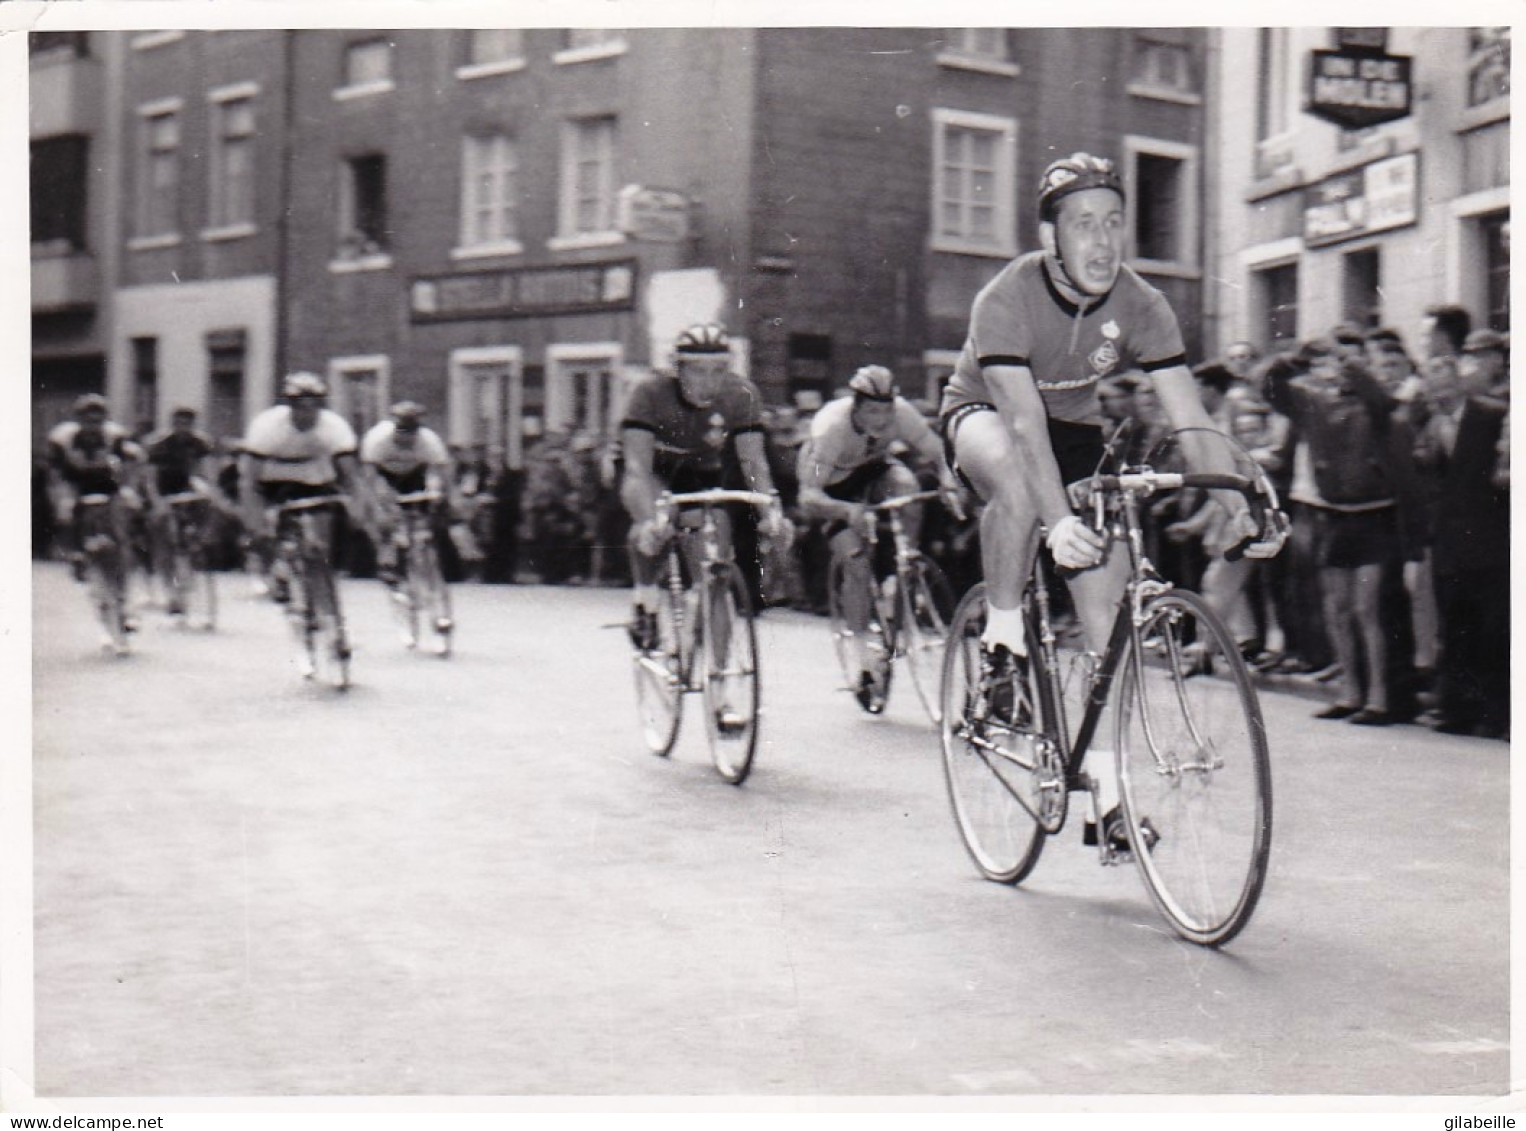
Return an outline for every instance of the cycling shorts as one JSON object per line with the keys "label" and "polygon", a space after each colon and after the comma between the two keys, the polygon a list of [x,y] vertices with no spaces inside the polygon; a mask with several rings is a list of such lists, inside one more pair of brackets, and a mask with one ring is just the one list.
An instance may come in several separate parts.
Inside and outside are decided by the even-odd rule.
{"label": "cycling shorts", "polygon": [[[1105,448],[1102,427],[1049,418],[1047,422],[1049,439],[1060,473],[1062,484],[1067,485],[1090,477],[1096,472],[1104,457]],[[983,497],[959,466],[957,458],[957,432],[964,419],[977,412],[997,412],[996,406],[988,402],[966,402],[955,406],[941,416],[939,424],[943,439],[945,460],[964,485],[977,497]]]}

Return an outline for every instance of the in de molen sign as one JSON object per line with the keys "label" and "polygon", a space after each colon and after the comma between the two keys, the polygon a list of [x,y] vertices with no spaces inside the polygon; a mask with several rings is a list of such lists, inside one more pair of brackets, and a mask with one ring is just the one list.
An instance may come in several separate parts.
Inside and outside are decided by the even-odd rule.
{"label": "in de molen sign", "polygon": [[1407,117],[1411,112],[1411,60],[1409,56],[1318,50],[1313,52],[1307,113],[1347,129],[1358,129]]}

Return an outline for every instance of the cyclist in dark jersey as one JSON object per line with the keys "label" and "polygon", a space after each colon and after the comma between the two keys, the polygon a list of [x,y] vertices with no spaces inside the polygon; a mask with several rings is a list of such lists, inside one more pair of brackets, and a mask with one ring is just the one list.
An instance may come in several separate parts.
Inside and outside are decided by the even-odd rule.
{"label": "cyclist in dark jersey", "polygon": [[[164,500],[168,496],[192,492],[202,496],[206,503],[191,504],[196,508],[198,525],[205,520],[214,496],[208,473],[208,458],[214,453],[214,443],[209,436],[195,428],[196,411],[182,407],[172,411],[170,430],[150,440],[147,445],[148,473],[145,484],[151,512],[149,527],[151,554],[155,567],[168,582],[173,565],[170,559],[172,513]],[[169,597],[169,613],[176,616],[180,611],[178,597]]]}
{"label": "cyclist in dark jersey", "polygon": [[[681,493],[722,487],[728,446],[732,447],[749,489],[774,494],[774,503],[762,513],[762,533],[772,538],[786,537],[788,528],[777,498],[765,452],[761,394],[754,384],[730,371],[730,341],[725,329],[708,323],[684,330],[677,338],[673,373],[656,371],[631,389],[622,421],[623,474],[620,497],[633,522],[630,541],[634,587],[634,606],[630,632],[637,648],[653,648],[661,552],[669,530],[655,519],[655,502],[664,490]],[[721,534],[729,546],[729,529],[723,524]]]}
{"label": "cyclist in dark jersey", "polygon": [[[1018,257],[981,290],[974,301],[967,340],[943,398],[941,421],[948,463],[987,504],[981,520],[981,547],[990,610],[981,650],[991,686],[1027,654],[1020,604],[1042,522],[1053,559],[1064,568],[1087,570],[1070,581],[1089,647],[1101,651],[1128,569],[1121,556],[1105,561],[1105,540],[1074,513],[1065,487],[1094,473],[1104,452],[1097,382],[1132,369],[1151,375],[1161,405],[1174,428],[1213,428],[1188,367],[1176,319],[1164,297],[1123,262],[1127,231],[1123,185],[1110,161],[1079,153],[1053,162],[1043,174],[1038,197],[1041,249]],[[1232,528],[1251,535],[1258,529],[1242,499],[1226,496]],[[1105,830],[1123,828],[1113,815],[1117,781],[1107,772],[1101,774]],[[999,712],[1015,712],[1018,704],[992,704]],[[1266,556],[1278,547],[1263,546],[1247,551]]]}

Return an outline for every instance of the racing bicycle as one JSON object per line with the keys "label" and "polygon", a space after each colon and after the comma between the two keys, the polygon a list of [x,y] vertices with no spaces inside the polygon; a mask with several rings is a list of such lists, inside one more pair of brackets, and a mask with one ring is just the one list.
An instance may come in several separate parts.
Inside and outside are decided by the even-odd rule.
{"label": "racing bicycle", "polygon": [[[855,641],[856,634],[846,614],[846,591],[853,569],[866,570],[870,587],[866,646],[873,663],[870,685],[858,696],[861,707],[870,714],[882,714],[889,697],[894,660],[903,660],[925,711],[935,724],[941,719],[939,681],[949,621],[954,605],[952,591],[942,570],[914,545],[903,523],[902,510],[943,496],[930,489],[865,505],[861,561],[834,558],[829,570],[829,618],[837,659],[850,688],[858,690],[864,674]],[[883,576],[877,556],[881,522],[887,523],[893,548],[893,570]]]}
{"label": "racing bicycle", "polygon": [[294,500],[275,506],[275,544],[276,567],[288,587],[286,606],[302,647],[298,665],[305,679],[327,683],[342,691],[350,685],[351,652],[335,573],[330,562],[334,509],[344,504],[344,497],[334,494]]}
{"label": "racing bicycle", "polygon": [[445,658],[451,654],[454,621],[449,589],[445,580],[435,536],[433,518],[443,497],[440,492],[426,490],[399,495],[396,500],[400,511],[400,520],[392,533],[399,555],[400,583],[392,592],[393,602],[402,621],[405,644],[410,649],[417,648],[422,641],[421,628],[435,635],[435,653]]}
{"label": "racing bicycle", "polygon": [[76,500],[76,518],[87,587],[91,602],[105,632],[101,647],[120,657],[130,653],[129,633],[133,630],[128,608],[127,565],[126,550],[123,544],[118,508],[121,504],[115,495],[89,492]]}
{"label": "racing bicycle", "polygon": [[774,496],[754,491],[718,489],[684,493],[664,493],[657,501],[656,517],[673,529],[665,553],[662,591],[655,614],[657,632],[650,648],[634,650],[635,675],[643,735],[653,754],[669,756],[680,731],[684,693],[698,692],[702,695],[709,748],[716,769],[727,782],[740,785],[751,771],[758,738],[760,707],[758,648],[751,600],[742,572],[721,545],[719,508],[729,504],[778,505]]}
{"label": "racing bicycle", "polygon": [[[1126,547],[1131,571],[1101,658],[1061,645],[1050,606],[1051,565],[1039,554],[1022,602],[1030,654],[1003,680],[982,682],[980,639],[986,615],[985,584],[972,587],[954,614],[942,674],[942,749],[949,796],[963,843],[983,877],[1014,885],[1031,873],[1048,838],[1063,829],[1072,792],[1091,791],[1095,813],[1097,781],[1081,769],[1110,698],[1114,709],[1114,755],[1128,848],[1120,851],[1099,835],[1101,861],[1110,865],[1134,859],[1153,903],[1182,938],[1206,946],[1220,946],[1241,931],[1255,910],[1266,877],[1272,832],[1272,783],[1267,737],[1255,688],[1234,637],[1205,598],[1161,580],[1145,553],[1139,504],[1156,492],[1185,489],[1235,491],[1247,498],[1264,538],[1285,536],[1286,524],[1270,484],[1246,456],[1234,474],[1156,471],[1148,463],[1090,479],[1088,489],[1095,527]],[[1077,727],[1066,717],[1066,677],[1078,684],[1083,705]],[[1225,551],[1235,561],[1252,538]]]}
{"label": "racing bicycle", "polygon": [[168,609],[171,615],[209,630],[215,628],[217,608],[215,576],[210,567],[207,548],[207,523],[212,502],[201,493],[186,491],[163,496],[169,513],[164,528],[167,544],[164,549]]}

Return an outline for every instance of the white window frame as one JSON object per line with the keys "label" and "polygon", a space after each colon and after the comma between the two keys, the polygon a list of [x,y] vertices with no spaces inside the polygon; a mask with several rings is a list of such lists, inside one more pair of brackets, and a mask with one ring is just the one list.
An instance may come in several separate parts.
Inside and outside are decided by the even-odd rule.
{"label": "white window frame", "polygon": [[177,207],[171,211],[178,211],[178,200],[181,187],[180,160],[184,142],[184,99],[176,97],[141,104],[137,109],[139,128],[137,194],[133,227],[136,233],[128,242],[129,250],[142,250],[175,246],[182,241],[177,224],[163,231],[149,232],[137,230],[145,226],[146,210],[155,151],[150,148],[153,119],[174,115],[176,128],[176,141],[171,158],[175,173],[173,194]]}
{"label": "white window frame", "polygon": [[[1017,252],[1016,216],[1018,123],[1015,118],[938,107],[933,109],[933,162],[931,182],[931,223],[929,246],[934,251],[1011,259]],[[947,132],[950,128],[976,130],[998,134],[993,225],[994,235],[992,242],[979,242],[967,238],[947,236],[941,233],[942,180]]]}
{"label": "white window frame", "polygon": [[490,448],[496,444],[503,452],[506,466],[517,469],[523,466],[523,421],[524,399],[523,348],[513,345],[462,347],[451,351],[448,358],[449,397],[447,415],[448,441],[454,445],[474,442],[469,432],[472,420],[468,379],[474,366],[501,365],[508,369],[508,377],[505,386],[506,400],[497,397],[491,408],[493,423],[499,435],[486,437],[484,441]]}
{"label": "white window frame", "polygon": [[[1258,105],[1264,86],[1268,105],[1276,110],[1267,137],[1254,139],[1259,163],[1274,168],[1290,162],[1295,151],[1296,124],[1299,116],[1296,93],[1297,87],[1293,71],[1297,54],[1293,49],[1291,29],[1285,28],[1253,29],[1255,37],[1255,66],[1260,67],[1260,36],[1262,31],[1270,32],[1272,47],[1270,64],[1256,79],[1255,98]],[[1253,103],[1251,124],[1253,131],[1256,127],[1255,115],[1259,112]],[[1285,154],[1289,155],[1287,162],[1276,160]]]}
{"label": "white window frame", "polygon": [[950,28],[945,30],[949,37],[948,45],[936,55],[936,62],[941,66],[1009,77],[1020,75],[1021,71],[1020,65],[1009,57],[1001,58],[975,51],[970,46],[971,33],[991,29],[977,28]]}
{"label": "white window frame", "polygon": [[553,54],[552,61],[554,65],[563,65],[576,64],[610,58],[625,54],[629,48],[628,41],[625,37],[625,29],[596,29],[609,31],[613,34],[608,40],[576,47],[562,48]]}
{"label": "white window frame", "polygon": [[[1201,89],[1188,90],[1140,80],[1130,79],[1125,91],[1132,96],[1187,105],[1200,105],[1202,101]],[[1142,43],[1181,49],[1186,54],[1189,70],[1189,80],[1193,77],[1192,68],[1195,61],[1191,44],[1180,44],[1164,39],[1155,39],[1149,36],[1145,29],[1135,29],[1132,34],[1132,42],[1137,51]]]}
{"label": "white window frame", "polygon": [[[1255,287],[1253,276],[1261,272],[1287,266],[1297,266],[1299,288],[1297,296],[1300,323],[1306,309],[1305,287],[1309,284],[1303,256],[1304,246],[1301,236],[1289,236],[1244,249],[1238,255],[1241,284],[1239,291],[1239,330],[1237,336],[1260,343],[1266,320],[1263,316],[1266,312],[1255,308],[1260,299]],[[1302,325],[1295,328],[1296,334],[1303,335]]]}
{"label": "white window frame", "polygon": [[[330,407],[349,423],[352,406],[349,402],[349,387],[345,379],[350,374],[375,372],[376,376],[376,395],[377,421],[386,419],[391,400],[390,358],[383,354],[370,355],[350,355],[331,358],[327,366],[327,377],[330,390]],[[358,433],[357,440],[364,439]]]}
{"label": "white window frame", "polygon": [[1479,221],[1481,217],[1510,209],[1510,185],[1504,185],[1465,195],[1448,203],[1450,222],[1447,229],[1444,250],[1445,294],[1472,310],[1483,310],[1485,306],[1485,291],[1479,271],[1484,248]]}
{"label": "white window frame", "polygon": [[130,47],[134,50],[146,50],[158,47],[181,40],[186,34],[184,30],[162,30],[142,33],[132,37],[130,41]]}
{"label": "white window frame", "polygon": [[355,48],[379,43],[387,47],[388,73],[385,78],[356,83],[348,83],[332,90],[332,98],[336,101],[346,101],[392,91],[396,89],[393,71],[395,60],[395,46],[385,38],[353,40],[345,44],[342,65],[348,70],[349,52]]}
{"label": "white window frame", "polygon": [[[507,56],[497,59],[463,63],[455,68],[455,77],[459,80],[465,81],[524,70],[527,63],[522,42],[520,52],[517,56]],[[467,29],[468,43],[473,30],[497,30],[495,29]],[[508,30],[520,30],[523,36],[523,29],[504,29]]]}
{"label": "white window frame", "polygon": [[[461,137],[461,188],[459,203],[458,245],[450,253],[453,260],[520,254],[524,248],[517,236],[519,218],[518,185],[520,167],[517,137],[508,133],[489,134],[466,134]],[[472,153],[481,151],[474,143],[500,139],[506,144],[511,161],[509,173],[513,198],[507,206],[516,232],[516,236],[472,242],[470,228],[476,208],[475,196],[477,177]]]}
{"label": "white window frame", "polygon": [[[209,136],[208,210],[214,212],[218,209],[222,191],[222,160],[225,135],[221,128],[221,115],[227,103],[241,101],[256,102],[261,92],[259,83],[243,82],[213,89],[208,92],[209,118],[215,124]],[[251,181],[251,215],[249,219],[231,223],[215,224],[202,230],[200,238],[208,243],[250,237],[258,232],[254,217],[257,212],[257,163],[252,156],[248,175]],[[248,136],[247,144],[253,149],[258,146],[259,132],[257,126]]]}
{"label": "white window frame", "polygon": [[1181,253],[1176,260],[1159,260],[1135,256],[1128,261],[1134,269],[1142,273],[1188,278],[1201,277],[1201,242],[1198,228],[1201,204],[1201,165],[1199,148],[1185,143],[1136,135],[1124,135],[1123,142],[1125,158],[1124,177],[1132,208],[1137,208],[1138,192],[1137,159],[1142,155],[1166,157],[1182,162],[1182,186],[1179,222],[1181,237]]}
{"label": "white window frame", "polygon": [[623,347],[619,342],[601,342],[552,344],[547,347],[545,355],[545,400],[543,432],[566,431],[572,427],[571,415],[573,404],[567,384],[563,379],[565,367],[573,363],[606,361],[611,383],[608,420],[601,421],[600,437],[615,436],[623,412],[627,391],[626,382],[622,379]]}
{"label": "white window frame", "polygon": [[[618,192],[621,185],[617,167],[619,118],[613,115],[599,115],[563,120],[561,134],[560,175],[558,190],[558,234],[549,240],[547,246],[552,250],[618,245],[626,242],[626,236],[615,227],[618,222]],[[607,209],[606,228],[588,231],[577,231],[577,179],[580,127],[595,121],[610,123],[608,160],[604,170],[605,183],[602,187]]]}
{"label": "white window frame", "polygon": [[[356,210],[353,163],[356,158],[379,155],[386,161],[388,154],[363,153],[341,158],[339,162],[339,178],[335,241],[340,245],[350,235],[356,233],[353,214]],[[337,246],[335,256],[328,265],[331,273],[341,274],[390,269],[393,262],[389,248],[383,248],[375,252],[344,256]]]}

